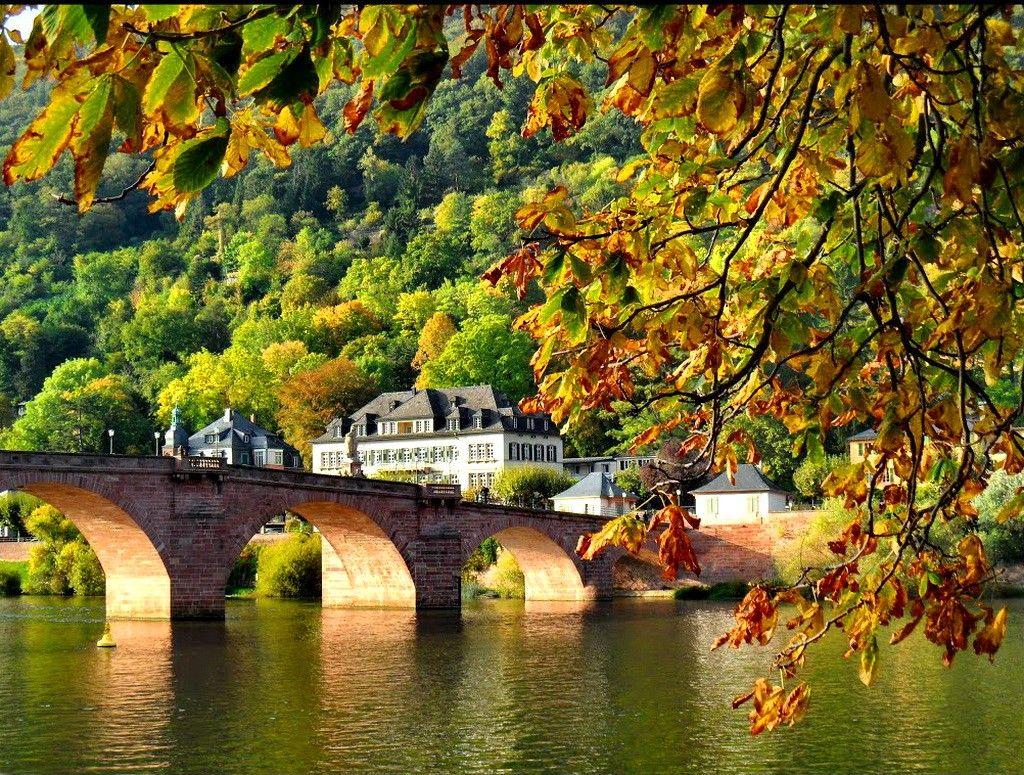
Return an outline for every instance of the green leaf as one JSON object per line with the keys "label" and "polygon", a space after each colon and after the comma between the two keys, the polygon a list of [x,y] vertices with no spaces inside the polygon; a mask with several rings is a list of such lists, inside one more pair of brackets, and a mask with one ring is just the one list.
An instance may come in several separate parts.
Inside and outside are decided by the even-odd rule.
{"label": "green leaf", "polygon": [[157,5],[143,5],[141,8],[149,22],[159,22],[170,18],[176,15],[180,8],[179,4],[161,4]]}
{"label": "green leaf", "polygon": [[240,70],[238,81],[239,96],[246,96],[265,87],[295,58],[297,52],[293,47],[262,58]]}
{"label": "green leaf", "polygon": [[273,49],[278,38],[284,38],[291,31],[291,22],[277,14],[272,14],[247,23],[242,30],[242,52],[247,58],[255,54],[259,54]]}
{"label": "green leaf", "polygon": [[107,34],[109,25],[110,7],[108,4],[91,4],[82,6],[84,15],[93,33],[97,46],[101,45],[106,42]]}
{"label": "green leaf", "polygon": [[194,71],[195,63],[190,54],[174,50],[164,55],[151,75],[143,96],[143,110],[148,116],[160,112],[170,124],[182,126],[189,124],[197,119],[199,115],[194,82],[190,72]]}
{"label": "green leaf", "polygon": [[182,193],[198,193],[211,184],[218,175],[228,145],[228,135],[226,133],[189,141],[174,163],[173,180],[175,188]]}
{"label": "green leaf", "polygon": [[113,75],[104,75],[95,80],[92,90],[79,109],[70,150],[75,158],[75,194],[81,213],[92,205],[109,149],[114,122],[114,88]]}

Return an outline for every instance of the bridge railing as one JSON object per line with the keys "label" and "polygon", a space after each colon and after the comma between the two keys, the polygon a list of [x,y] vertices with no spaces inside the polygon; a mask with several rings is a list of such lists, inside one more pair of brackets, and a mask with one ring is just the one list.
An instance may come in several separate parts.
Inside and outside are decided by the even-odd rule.
{"label": "bridge railing", "polygon": [[206,471],[212,470],[217,471],[223,470],[227,464],[223,458],[192,456],[180,459],[178,467],[183,470]]}

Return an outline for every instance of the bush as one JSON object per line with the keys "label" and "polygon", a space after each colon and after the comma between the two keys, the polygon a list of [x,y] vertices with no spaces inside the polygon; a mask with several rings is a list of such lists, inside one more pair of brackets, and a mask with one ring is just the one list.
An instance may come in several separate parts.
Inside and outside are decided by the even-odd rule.
{"label": "bush", "polygon": [[[843,499],[829,498],[824,501],[821,508],[811,520],[806,529],[792,539],[781,541],[775,551],[774,561],[776,574],[781,582],[788,584],[794,583],[799,577],[805,567],[815,567],[833,563],[837,557],[827,546],[828,541],[833,540],[857,515],[844,507]],[[860,569],[866,572],[879,562],[877,555],[871,555],[861,560]]]}
{"label": "bush", "polygon": [[978,530],[983,542],[989,560],[994,563],[1011,564],[1024,562],[1024,517],[1020,516],[999,524],[997,517],[1001,509],[1016,493],[1017,489],[1024,486],[1024,474],[1010,476],[999,470],[994,474],[985,490],[975,499],[974,504],[978,510]]}
{"label": "bush", "polygon": [[750,589],[750,585],[746,581],[735,580],[710,585],[700,584],[692,584],[676,589],[673,595],[675,599],[690,600],[712,600],[721,601],[742,599]]}
{"label": "bush", "polygon": [[256,585],[260,552],[260,546],[253,544],[247,544],[234,562],[226,584],[226,593],[231,594],[239,590],[247,590],[254,589]]}
{"label": "bush", "polygon": [[521,599],[525,597],[525,581],[523,572],[511,552],[503,549],[498,555],[492,579],[492,587],[499,597]]}
{"label": "bush", "polygon": [[45,504],[36,508],[26,519],[26,528],[41,542],[30,549],[27,579],[23,587],[28,594],[77,595],[85,596],[105,594],[105,575],[94,552],[71,521],[54,507]]}
{"label": "bush", "polygon": [[577,479],[561,471],[541,466],[525,466],[505,467],[497,476],[493,490],[495,495],[506,504],[516,506],[531,508],[547,508],[548,499],[573,485]]}
{"label": "bush", "polygon": [[58,556],[58,564],[67,578],[68,586],[73,594],[80,596],[99,596],[105,593],[105,575],[96,555],[89,545],[82,541],[74,541],[64,546]]}
{"label": "bush", "polygon": [[21,575],[16,568],[6,565],[0,566],[0,596],[16,596],[22,593],[22,580]]}
{"label": "bush", "polygon": [[321,538],[319,534],[308,534],[295,531],[282,541],[266,546],[259,552],[258,571],[255,588],[257,597],[315,599],[321,596]]}
{"label": "bush", "polygon": [[839,466],[848,463],[845,457],[829,455],[819,460],[813,460],[809,457],[804,460],[793,474],[793,483],[799,493],[809,500],[816,502],[820,501],[824,494],[822,487],[824,480]]}

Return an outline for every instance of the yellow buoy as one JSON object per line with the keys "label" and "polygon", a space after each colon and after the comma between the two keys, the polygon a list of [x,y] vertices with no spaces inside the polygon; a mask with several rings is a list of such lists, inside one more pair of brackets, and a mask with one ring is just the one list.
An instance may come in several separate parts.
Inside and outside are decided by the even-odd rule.
{"label": "yellow buoy", "polygon": [[103,633],[101,637],[96,644],[98,648],[114,648],[116,645],[111,633],[110,623],[106,621]]}

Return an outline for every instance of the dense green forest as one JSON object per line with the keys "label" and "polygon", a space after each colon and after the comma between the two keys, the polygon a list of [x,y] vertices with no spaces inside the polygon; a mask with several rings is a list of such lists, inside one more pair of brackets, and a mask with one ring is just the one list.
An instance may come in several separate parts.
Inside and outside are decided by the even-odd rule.
{"label": "dense green forest", "polygon": [[[595,116],[577,136],[564,143],[520,135],[533,84],[511,78],[500,90],[483,75],[479,57],[458,80],[442,82],[422,129],[404,143],[365,124],[354,136],[343,132],[341,110],[350,95],[345,87],[328,91],[318,107],[332,135],[325,144],[296,152],[292,166],[280,170],[262,158],[232,179],[219,181],[178,222],[168,213],[149,214],[147,195],[137,191],[82,215],[59,199],[73,188],[70,162],[37,184],[0,188],[0,429],[0,446],[7,448],[106,451],[105,428],[114,428],[117,453],[147,453],[153,449],[153,430],[165,427],[175,404],[194,430],[230,406],[283,433],[302,449],[335,414],[348,411],[379,390],[489,382],[517,400],[535,390],[529,363],[535,345],[511,323],[529,302],[479,280],[481,272],[519,243],[514,214],[521,203],[559,184],[568,185],[580,207],[601,207],[615,194],[614,167],[639,151],[639,129],[616,111]],[[0,150],[3,154],[44,103],[45,83],[0,101]],[[100,196],[116,195],[140,177],[148,161],[113,154],[107,164]],[[576,451],[596,454],[624,441],[599,417],[575,432]],[[603,64],[598,63],[581,74],[596,89],[604,83]]]}

